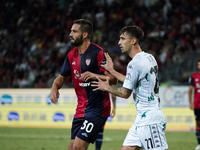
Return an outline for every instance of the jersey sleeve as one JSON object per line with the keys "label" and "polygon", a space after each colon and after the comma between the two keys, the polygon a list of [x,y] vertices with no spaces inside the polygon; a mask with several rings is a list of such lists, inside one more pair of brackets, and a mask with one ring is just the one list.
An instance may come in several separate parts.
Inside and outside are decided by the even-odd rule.
{"label": "jersey sleeve", "polygon": [[189,78],[188,84],[189,82],[189,85],[194,86],[194,80],[192,76]]}
{"label": "jersey sleeve", "polygon": [[97,62],[100,69],[100,71],[102,74],[106,71],[103,67],[99,66],[102,64],[106,64],[106,59],[104,53],[104,51],[102,50],[100,51],[99,52],[97,58]]}
{"label": "jersey sleeve", "polygon": [[134,63],[130,62],[127,67],[127,71],[125,80],[123,84],[123,88],[124,87],[128,89],[133,90],[136,88],[138,79],[139,79],[140,70],[138,69],[141,68],[137,65],[133,65],[133,64]]}
{"label": "jersey sleeve", "polygon": [[67,76],[71,74],[71,69],[68,57],[67,56],[62,66],[61,70],[60,75],[65,76]]}

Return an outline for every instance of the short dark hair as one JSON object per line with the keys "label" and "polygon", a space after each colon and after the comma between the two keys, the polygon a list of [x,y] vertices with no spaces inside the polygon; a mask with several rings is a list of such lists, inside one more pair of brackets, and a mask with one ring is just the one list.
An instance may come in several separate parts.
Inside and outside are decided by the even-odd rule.
{"label": "short dark hair", "polygon": [[88,33],[88,37],[86,37],[90,39],[92,36],[93,28],[93,26],[92,22],[86,19],[77,19],[79,20],[75,20],[74,23],[75,24],[80,24],[80,26],[81,24],[80,29],[83,34],[83,32],[87,32]]}
{"label": "short dark hair", "polygon": [[133,37],[137,39],[139,45],[143,40],[144,38],[144,33],[142,29],[137,26],[133,26],[135,25],[131,26],[126,26],[121,29],[120,34],[124,34],[125,33],[131,37]]}

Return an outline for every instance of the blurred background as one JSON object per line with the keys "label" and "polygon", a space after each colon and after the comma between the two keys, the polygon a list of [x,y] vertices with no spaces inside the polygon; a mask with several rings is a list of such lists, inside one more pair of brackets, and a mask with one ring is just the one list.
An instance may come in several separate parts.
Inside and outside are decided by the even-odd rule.
{"label": "blurred background", "polygon": [[[126,73],[126,66],[130,59],[127,55],[121,54],[118,46],[119,34],[120,29],[127,25],[136,25],[142,28],[145,34],[145,40],[142,45],[143,50],[154,55],[157,60],[159,67],[159,77],[160,85],[187,85],[189,76],[197,69],[196,65],[196,61],[200,53],[200,0],[165,0],[161,1],[157,0],[135,0],[131,1],[117,0],[17,0],[1,0],[0,5],[0,88],[50,88],[54,79],[58,76],[67,51],[71,49],[69,38],[70,29],[75,19],[84,18],[91,20],[94,25],[94,31],[92,41],[98,44],[109,52],[114,62],[115,69],[122,73]],[[70,76],[63,87],[73,87]]]}

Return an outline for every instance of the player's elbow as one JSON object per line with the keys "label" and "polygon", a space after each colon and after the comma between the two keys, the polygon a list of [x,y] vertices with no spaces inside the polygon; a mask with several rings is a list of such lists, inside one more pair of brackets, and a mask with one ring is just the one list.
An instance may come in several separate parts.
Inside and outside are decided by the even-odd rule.
{"label": "player's elbow", "polygon": [[123,98],[127,99],[131,96],[127,95],[124,95],[124,97]]}
{"label": "player's elbow", "polygon": [[124,90],[123,91],[123,95],[122,93],[123,97],[123,98],[128,99],[130,96],[132,92],[132,91],[125,88],[123,88]]}

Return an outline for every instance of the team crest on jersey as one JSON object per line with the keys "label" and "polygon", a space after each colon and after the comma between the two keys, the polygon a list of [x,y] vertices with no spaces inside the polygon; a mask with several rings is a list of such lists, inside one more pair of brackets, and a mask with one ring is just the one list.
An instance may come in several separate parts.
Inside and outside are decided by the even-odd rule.
{"label": "team crest on jersey", "polygon": [[91,59],[86,59],[86,64],[88,67],[91,61]]}

